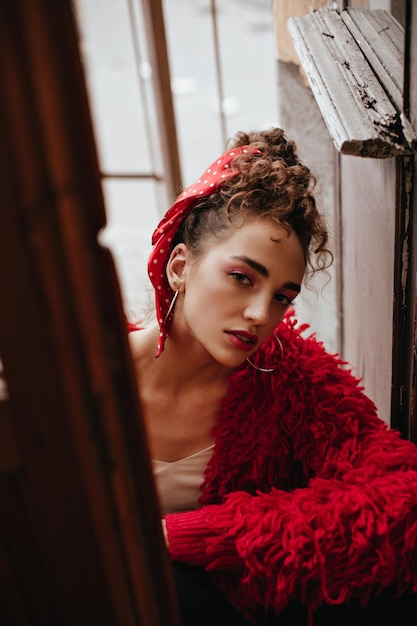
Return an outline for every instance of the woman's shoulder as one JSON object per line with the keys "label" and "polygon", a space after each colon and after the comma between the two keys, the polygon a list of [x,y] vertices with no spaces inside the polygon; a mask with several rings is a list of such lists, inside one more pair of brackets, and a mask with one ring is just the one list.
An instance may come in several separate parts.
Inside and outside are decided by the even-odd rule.
{"label": "woman's shoulder", "polygon": [[375,417],[377,410],[372,400],[367,396],[361,379],[355,375],[353,366],[341,358],[339,354],[329,352],[323,344],[310,329],[307,324],[299,324],[294,315],[288,315],[280,327],[280,339],[287,352],[286,360],[283,364],[284,387],[298,387],[301,396],[310,398],[311,402],[316,403],[322,411],[342,416],[344,412],[353,413],[359,416]]}
{"label": "woman's shoulder", "polygon": [[323,384],[342,387],[348,390],[358,389],[363,390],[360,379],[354,375],[352,366],[341,358],[340,354],[329,352],[323,342],[319,340],[308,324],[300,323],[293,310],[289,312],[277,329],[276,333],[280,340],[283,350],[281,368],[284,376],[294,380],[302,380],[305,387],[323,388]]}
{"label": "woman's shoulder", "polygon": [[294,361],[300,366],[304,366],[309,367],[312,360],[325,363],[333,367],[340,368],[346,367],[347,363],[341,359],[337,353],[332,353],[327,350],[323,342],[317,338],[316,333],[311,331],[309,324],[300,322],[296,316],[294,311],[290,310],[276,330],[275,334],[279,339],[282,345],[282,349],[283,357],[287,357],[290,361]]}
{"label": "woman's shoulder", "polygon": [[137,365],[143,362],[153,361],[155,356],[157,339],[158,333],[158,329],[156,325],[145,326],[140,323],[126,321],[129,343],[132,356]]}
{"label": "woman's shoulder", "polygon": [[144,330],[145,326],[141,320],[137,320],[133,321],[128,318],[126,314],[124,316],[125,322],[125,326],[128,333],[130,333],[139,330]]}
{"label": "woman's shoulder", "polygon": [[130,333],[139,330],[143,330],[144,328],[141,324],[137,323],[131,322],[127,319],[126,320],[126,328],[128,333]]}

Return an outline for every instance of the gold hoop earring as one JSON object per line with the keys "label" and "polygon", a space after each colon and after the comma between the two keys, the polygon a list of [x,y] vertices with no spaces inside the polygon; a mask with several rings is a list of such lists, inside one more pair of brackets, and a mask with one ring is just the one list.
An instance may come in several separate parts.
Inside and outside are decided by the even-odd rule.
{"label": "gold hoop earring", "polygon": [[273,334],[273,335],[276,341],[277,342],[281,352],[281,357],[279,362],[276,367],[270,368],[264,368],[256,366],[250,359],[249,357],[245,360],[256,370],[266,373],[271,373],[277,369],[282,360],[284,354],[284,350],[281,342],[278,336],[274,333]]}
{"label": "gold hoop earring", "polygon": [[165,316],[163,321],[163,325],[165,325],[170,316],[172,312],[179,294],[179,290],[176,290],[174,294],[167,312]]}

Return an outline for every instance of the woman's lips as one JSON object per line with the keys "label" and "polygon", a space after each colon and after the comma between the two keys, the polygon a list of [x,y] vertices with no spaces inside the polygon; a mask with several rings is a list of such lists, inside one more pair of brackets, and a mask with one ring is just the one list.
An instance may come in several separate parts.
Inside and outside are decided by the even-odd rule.
{"label": "woman's lips", "polygon": [[227,336],[228,336],[231,343],[236,347],[246,352],[252,350],[254,346],[257,342],[257,336],[251,333],[244,331],[226,331]]}

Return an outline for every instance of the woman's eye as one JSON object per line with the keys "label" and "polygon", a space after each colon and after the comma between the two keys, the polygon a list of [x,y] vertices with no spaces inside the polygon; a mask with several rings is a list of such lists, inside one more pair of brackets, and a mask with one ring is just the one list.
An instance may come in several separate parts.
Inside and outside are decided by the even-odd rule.
{"label": "woman's eye", "polygon": [[240,272],[232,272],[231,275],[238,283],[247,285],[251,285],[252,283],[251,279],[245,274],[244,274]]}
{"label": "woman's eye", "polygon": [[278,294],[276,294],[276,296],[274,298],[278,303],[286,307],[291,305],[292,303],[292,299],[286,295],[282,293]]}

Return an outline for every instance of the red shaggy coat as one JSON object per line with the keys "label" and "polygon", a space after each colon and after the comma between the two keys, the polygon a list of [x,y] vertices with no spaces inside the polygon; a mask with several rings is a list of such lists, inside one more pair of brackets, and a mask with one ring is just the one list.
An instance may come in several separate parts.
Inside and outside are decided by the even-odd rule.
{"label": "red shaggy coat", "polygon": [[[200,508],[194,511],[166,515],[171,558],[209,569],[220,587],[240,611],[254,619],[260,607],[282,610],[292,599],[299,599],[312,611],[322,603],[337,604],[359,597],[363,601],[389,587],[417,590],[417,446],[404,440],[377,417],[375,406],[364,394],[358,383],[337,357],[329,355],[314,337],[304,338],[293,317],[288,315],[277,331],[284,348],[284,353],[278,369],[271,374],[257,372],[247,364],[231,377],[229,392],[222,405],[215,428],[215,450],[205,473]],[[268,368],[280,357],[273,338],[266,347],[262,362]]]}

